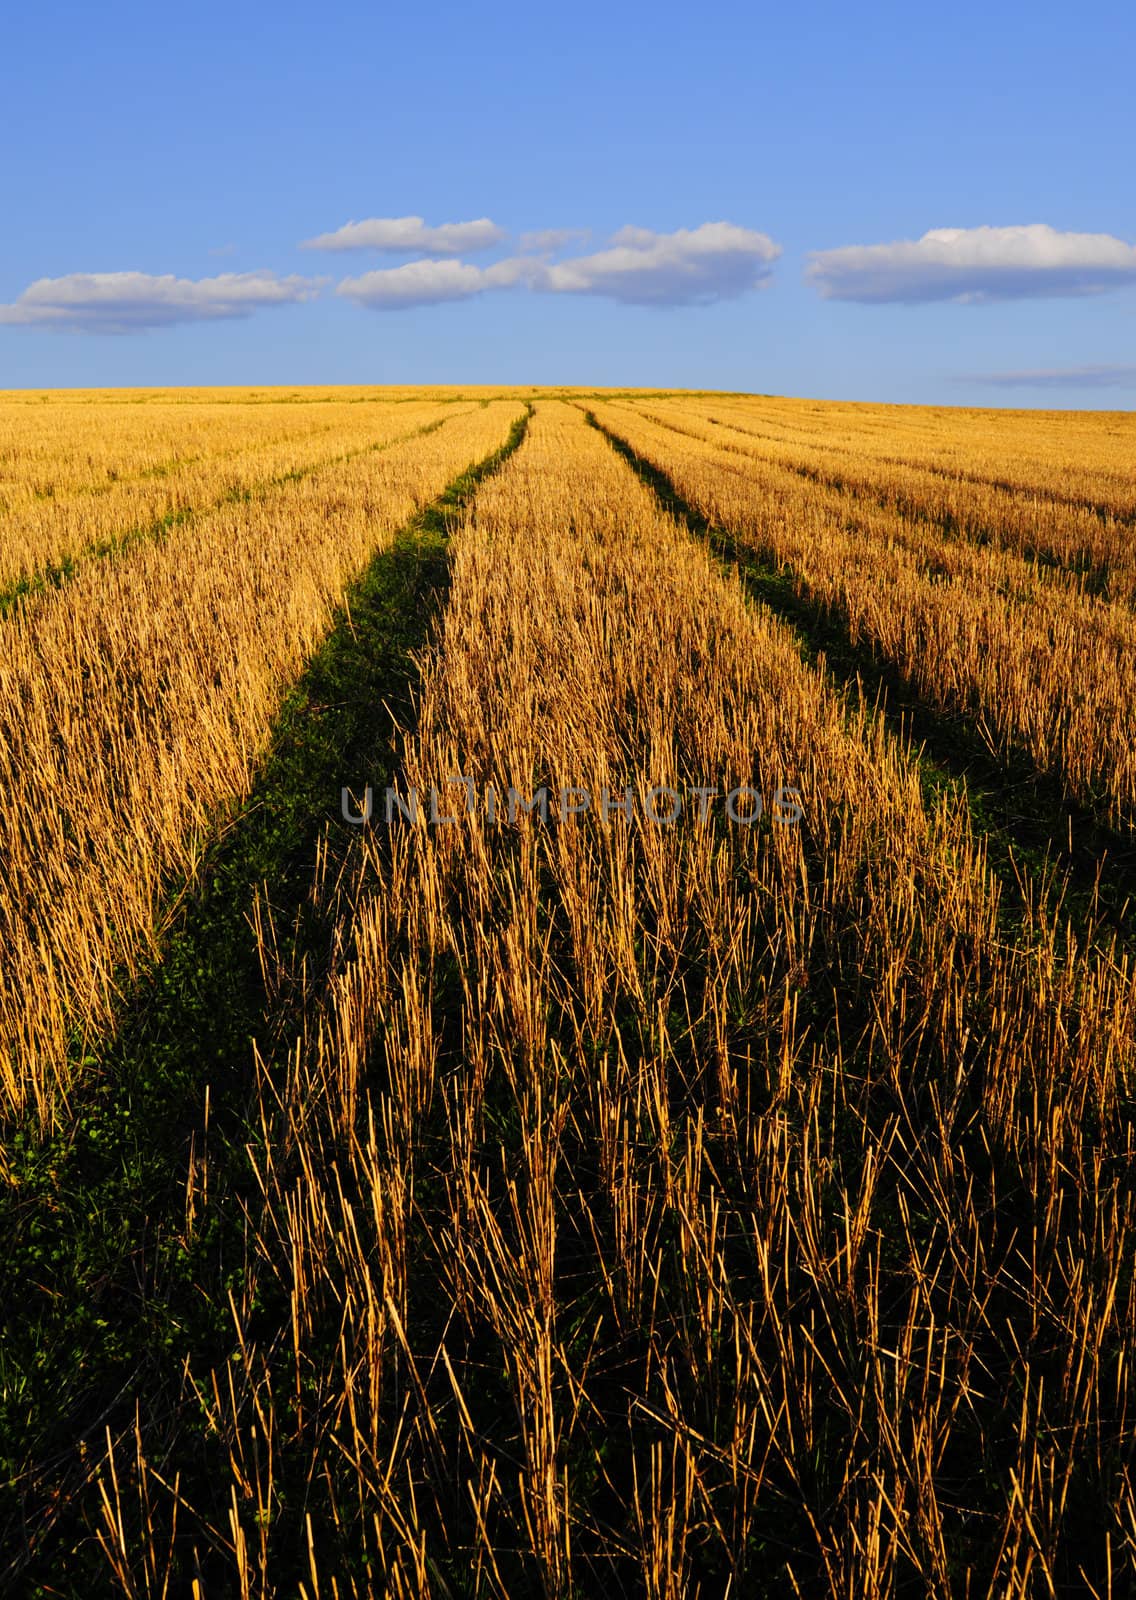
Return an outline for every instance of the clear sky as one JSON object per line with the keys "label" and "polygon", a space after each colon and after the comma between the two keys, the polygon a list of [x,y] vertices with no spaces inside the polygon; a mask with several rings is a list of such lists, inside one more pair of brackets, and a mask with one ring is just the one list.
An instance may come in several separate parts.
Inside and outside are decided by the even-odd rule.
{"label": "clear sky", "polygon": [[1007,405],[1136,407],[1136,6],[957,0],[951,7],[654,3],[361,5],[199,1],[195,6],[40,2],[7,10],[0,35],[0,219],[0,387],[244,383],[564,383],[701,387],[829,397]]}

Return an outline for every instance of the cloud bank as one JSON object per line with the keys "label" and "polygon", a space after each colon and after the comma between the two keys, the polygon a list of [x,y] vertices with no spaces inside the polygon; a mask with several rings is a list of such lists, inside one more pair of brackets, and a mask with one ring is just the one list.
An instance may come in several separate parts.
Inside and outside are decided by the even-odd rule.
{"label": "cloud bank", "polygon": [[1044,369],[988,374],[975,374],[960,380],[996,387],[1067,388],[1119,388],[1136,387],[1136,365],[1087,365],[1060,369]]}
{"label": "cloud bank", "polygon": [[1136,247],[1110,235],[1061,232],[1043,223],[1010,227],[942,228],[929,231],[918,240],[840,248],[812,253],[807,275],[825,298],[870,303],[982,302],[1048,296],[1082,296],[1136,283]]}
{"label": "cloud bank", "polygon": [[[342,281],[336,293],[372,308],[389,310],[466,299],[491,290],[523,286],[540,293],[597,295],[626,305],[665,306],[705,304],[740,295],[765,284],[781,248],[765,235],[724,221],[663,234],[640,228],[626,227],[614,236],[606,250],[553,262],[538,256],[509,257],[483,269],[466,262],[413,261],[397,268],[382,269]],[[556,235],[530,236],[547,242]]]}
{"label": "cloud bank", "polygon": [[369,250],[390,253],[419,253],[427,255],[456,255],[464,251],[478,251],[500,243],[506,232],[488,218],[429,227],[419,215],[397,218],[372,218],[358,222],[352,221],[332,232],[324,233],[302,243],[301,248],[331,251]]}
{"label": "cloud bank", "polygon": [[[710,305],[766,287],[782,248],[766,234],[722,220],[662,233],[631,225],[618,230],[603,248],[587,251],[588,232],[575,227],[521,234],[519,252],[481,266],[460,258],[461,252],[488,249],[506,236],[488,217],[430,227],[419,217],[368,219],[306,241],[306,248],[418,253],[415,259],[346,277],[336,286],[336,295],[372,309],[389,311],[464,301],[494,291],[521,288],[539,294],[596,296],[618,304],[660,308]],[[1136,284],[1136,247],[1112,235],[1060,232],[1043,223],[1021,226],[934,229],[915,240],[814,251],[806,274],[825,298],[866,303],[985,302],[1044,296],[1086,296]],[[124,333],[188,322],[246,317],[263,308],[306,301],[328,280],[262,270],[195,279],[138,272],[77,273],[34,281],[12,304],[0,305],[0,324],[49,327],[99,333]],[[1129,383],[1132,369],[1121,365],[973,376],[970,380],[1000,386],[1117,386]]]}
{"label": "cloud bank", "polygon": [[197,280],[127,271],[110,273],[78,274],[36,280],[10,305],[0,305],[0,323],[42,326],[91,332],[123,333],[187,322],[245,317],[262,308],[299,302],[313,297],[319,283],[299,276],[280,277],[269,271],[228,274]]}

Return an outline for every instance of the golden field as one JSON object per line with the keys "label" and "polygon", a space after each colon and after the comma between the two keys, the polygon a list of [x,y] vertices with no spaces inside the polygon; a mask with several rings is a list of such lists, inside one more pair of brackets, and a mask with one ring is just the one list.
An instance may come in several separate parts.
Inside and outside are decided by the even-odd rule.
{"label": "golden field", "polygon": [[1124,1596],[1136,1585],[1135,1157],[1136,417],[824,404],[737,394],[460,389],[0,394],[0,760],[3,777],[0,1036],[2,1569],[12,1593],[145,1596],[704,1596]]}

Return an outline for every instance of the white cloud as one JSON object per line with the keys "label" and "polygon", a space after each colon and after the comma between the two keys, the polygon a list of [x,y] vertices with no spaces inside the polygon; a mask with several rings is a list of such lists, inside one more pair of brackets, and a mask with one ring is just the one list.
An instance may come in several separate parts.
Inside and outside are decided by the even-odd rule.
{"label": "white cloud", "polygon": [[523,252],[544,254],[558,251],[570,244],[585,244],[590,240],[591,234],[589,229],[581,228],[565,228],[561,229],[548,229],[523,233],[520,238],[520,248]]}
{"label": "white cloud", "polygon": [[505,238],[505,231],[488,218],[429,227],[421,216],[408,216],[399,218],[371,218],[359,222],[351,221],[336,230],[303,242],[302,248],[336,251],[367,249],[390,253],[420,253],[430,255],[456,255],[464,250],[477,251],[490,247]]}
{"label": "white cloud", "polygon": [[1136,365],[1087,365],[1076,367],[974,375],[957,381],[967,381],[998,387],[1065,388],[1136,388]]}
{"label": "white cloud", "polygon": [[662,235],[640,227],[625,227],[613,236],[610,248],[549,266],[542,287],[552,292],[602,295],[623,303],[662,306],[706,303],[739,295],[759,286],[769,277],[772,262],[780,255],[780,247],[764,234],[725,222],[715,222]]}
{"label": "white cloud", "polygon": [[317,281],[296,276],[281,278],[266,270],[195,280],[130,271],[71,275],[39,279],[24,290],[13,304],[0,306],[0,323],[45,326],[89,332],[124,333],[183,322],[244,317],[264,307],[293,303],[311,298],[319,287]]}
{"label": "white cloud", "polygon": [[1043,296],[1073,296],[1091,294],[1136,282],[1136,247],[1110,235],[1061,232],[1043,223],[1010,227],[942,228],[929,231],[918,240],[840,248],[813,253],[807,273],[824,297],[866,303],[943,301],[976,302]]}
{"label": "white cloud", "polygon": [[529,259],[510,258],[484,268],[457,261],[418,260],[392,269],[382,269],[344,280],[337,286],[336,293],[373,309],[394,310],[467,299],[489,290],[510,287],[531,278],[537,264]]}
{"label": "white cloud", "polygon": [[540,256],[509,257],[482,269],[466,262],[418,260],[393,269],[375,271],[340,282],[337,293],[376,309],[396,309],[470,298],[487,291],[522,285],[541,293],[598,295],[627,304],[666,306],[706,303],[735,296],[762,285],[781,249],[764,235],[726,223],[707,223],[695,229],[660,235],[641,228],[625,228],[615,235],[609,249],[552,263]]}

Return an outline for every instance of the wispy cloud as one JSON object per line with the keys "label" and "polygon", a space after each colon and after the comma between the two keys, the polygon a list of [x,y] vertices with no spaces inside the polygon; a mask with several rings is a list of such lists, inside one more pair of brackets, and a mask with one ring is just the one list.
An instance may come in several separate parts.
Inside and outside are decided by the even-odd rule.
{"label": "wispy cloud", "polygon": [[1111,235],[1061,232],[1044,223],[1009,227],[942,228],[929,231],[918,240],[844,247],[813,253],[807,275],[824,297],[865,303],[953,301],[971,303],[1044,296],[1082,296],[1136,283],[1136,248]]}
{"label": "wispy cloud", "polygon": [[680,229],[668,234],[629,226],[615,234],[606,250],[552,264],[540,286],[551,292],[599,295],[624,303],[653,306],[673,306],[709,303],[739,295],[761,286],[767,280],[781,249],[765,234],[725,222],[707,222],[693,229]]}
{"label": "wispy cloud", "polygon": [[389,310],[466,299],[491,290],[523,286],[540,293],[597,295],[627,304],[666,306],[702,304],[739,295],[764,284],[781,249],[765,235],[727,223],[709,223],[663,235],[639,228],[625,228],[614,236],[608,249],[555,262],[538,255],[510,257],[483,268],[466,262],[418,260],[393,269],[378,270],[342,281],[336,292],[372,308]]}
{"label": "wispy cloud", "polygon": [[484,268],[460,261],[418,260],[392,269],[381,269],[343,280],[337,287],[336,293],[372,309],[395,310],[467,299],[489,290],[511,287],[531,277],[539,265],[529,258],[509,258]]}
{"label": "wispy cloud", "polygon": [[526,253],[552,253],[563,249],[569,245],[586,245],[591,237],[591,230],[584,228],[563,228],[561,229],[546,229],[523,233],[520,237],[520,249]]}
{"label": "wispy cloud", "polygon": [[318,291],[319,281],[296,276],[280,277],[269,271],[228,274],[196,280],[128,271],[108,273],[78,274],[35,280],[11,305],[0,305],[0,323],[52,327],[86,332],[123,333],[187,322],[245,317],[260,309],[308,300]]}
{"label": "wispy cloud", "polygon": [[334,231],[322,234],[303,242],[301,248],[331,251],[368,250],[390,253],[419,253],[427,255],[456,255],[464,251],[477,251],[491,247],[505,238],[505,231],[488,218],[430,226],[419,215],[397,218],[372,218],[357,222],[351,221]]}
{"label": "wispy cloud", "polygon": [[974,374],[960,378],[956,381],[975,383],[996,387],[1061,388],[1136,388],[1136,365],[1086,365],[1077,367],[1027,370],[1013,372]]}

